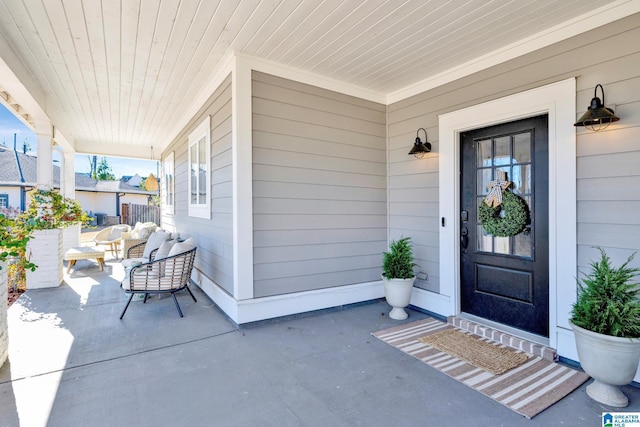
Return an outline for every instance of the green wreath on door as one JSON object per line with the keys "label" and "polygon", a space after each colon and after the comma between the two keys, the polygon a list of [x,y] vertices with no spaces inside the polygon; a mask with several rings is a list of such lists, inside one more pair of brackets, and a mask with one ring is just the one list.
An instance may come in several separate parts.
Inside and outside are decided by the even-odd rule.
{"label": "green wreath on door", "polygon": [[[529,221],[529,211],[525,201],[523,199],[509,191],[505,191],[502,195],[502,203],[496,207],[489,206],[484,202],[480,204],[479,211],[479,219],[485,231],[489,234],[501,237],[508,237],[519,234],[525,229]],[[501,212],[505,212],[502,217]]]}
{"label": "green wreath on door", "polygon": [[506,178],[506,174],[501,171],[497,171],[497,179],[489,183],[490,192],[485,199],[479,206],[479,220],[482,225],[484,230],[489,234],[500,237],[508,237],[516,235],[523,231],[526,227],[530,220],[530,215],[528,207],[525,201],[520,197],[507,190],[511,183]]}

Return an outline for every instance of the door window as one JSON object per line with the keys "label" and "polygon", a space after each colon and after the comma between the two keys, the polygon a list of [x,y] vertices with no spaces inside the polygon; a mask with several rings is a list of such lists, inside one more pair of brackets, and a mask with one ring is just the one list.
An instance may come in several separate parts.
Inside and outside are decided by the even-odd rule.
{"label": "door window", "polygon": [[[528,206],[533,219],[532,200],[533,195],[532,182],[532,154],[533,130],[520,133],[479,140],[475,142],[476,147],[477,169],[476,174],[477,178],[476,209],[482,204],[489,190],[489,183],[496,178],[499,171],[505,172],[507,180],[511,182],[510,191],[524,199]],[[531,258],[533,254],[533,242],[531,236],[531,224],[519,235],[508,237],[500,237],[489,235],[478,221],[476,234],[477,238],[476,246],[478,251],[485,252]]]}

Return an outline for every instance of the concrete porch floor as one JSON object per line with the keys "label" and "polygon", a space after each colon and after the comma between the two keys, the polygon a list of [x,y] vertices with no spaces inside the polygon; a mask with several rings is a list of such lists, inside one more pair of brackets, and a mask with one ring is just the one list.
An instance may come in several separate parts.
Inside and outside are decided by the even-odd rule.
{"label": "concrete porch floor", "polygon": [[[279,426],[600,426],[602,412],[616,410],[596,403],[586,396],[584,385],[531,421],[369,335],[374,332],[400,323],[387,318],[389,308],[384,301],[264,322],[239,329],[196,287],[197,304],[186,294],[177,296],[185,316],[180,319],[171,297],[152,298],[146,303],[132,302],[123,320],[118,319],[127,298],[118,285],[124,274],[119,261],[108,257],[103,273],[92,260],[80,260],[60,288],[28,291],[9,309],[10,359],[0,370],[0,426]],[[632,402],[625,412],[640,412],[640,390],[627,386],[623,389]],[[411,311],[407,322],[426,317],[421,312]]]}

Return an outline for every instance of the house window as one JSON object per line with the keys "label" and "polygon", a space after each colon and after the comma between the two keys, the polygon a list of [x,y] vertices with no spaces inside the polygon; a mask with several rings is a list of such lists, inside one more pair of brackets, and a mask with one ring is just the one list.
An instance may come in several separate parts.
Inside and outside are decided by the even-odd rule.
{"label": "house window", "polygon": [[8,208],[9,206],[8,198],[8,194],[0,194],[0,208]]}
{"label": "house window", "polygon": [[163,191],[164,205],[167,214],[174,214],[174,202],[175,198],[174,181],[174,176],[175,172],[174,167],[174,154],[172,151],[163,161],[163,167],[162,165],[163,173]]}
{"label": "house window", "polygon": [[208,116],[189,136],[189,201],[188,205],[189,209],[189,216],[210,219],[210,180],[209,176],[210,172],[210,119]]}

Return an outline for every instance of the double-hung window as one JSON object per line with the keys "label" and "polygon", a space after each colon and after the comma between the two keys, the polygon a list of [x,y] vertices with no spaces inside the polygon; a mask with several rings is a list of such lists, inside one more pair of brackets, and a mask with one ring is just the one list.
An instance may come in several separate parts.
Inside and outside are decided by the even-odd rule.
{"label": "double-hung window", "polygon": [[211,219],[210,195],[211,190],[210,175],[210,119],[208,116],[189,136],[189,197],[188,208],[189,216],[201,218]]}
{"label": "double-hung window", "polygon": [[174,180],[175,168],[174,154],[172,151],[163,161],[162,165],[163,173],[162,179],[163,187],[162,185],[164,207],[167,214],[174,214],[175,194]]}

